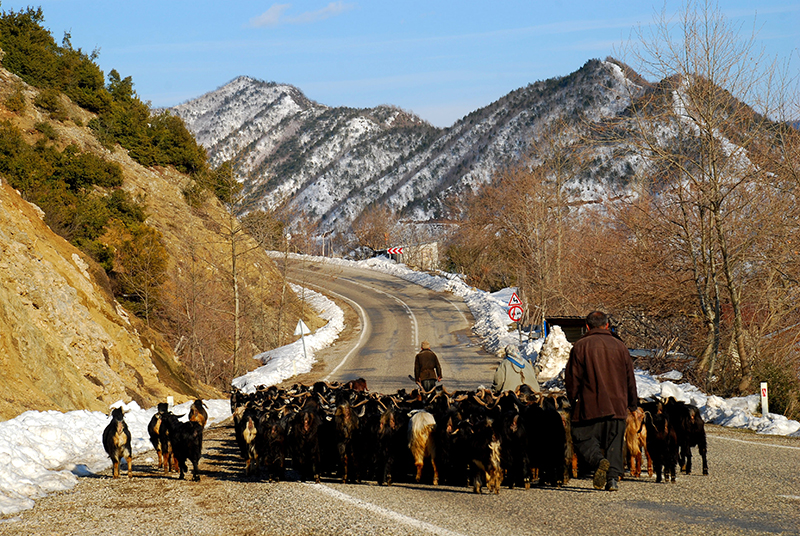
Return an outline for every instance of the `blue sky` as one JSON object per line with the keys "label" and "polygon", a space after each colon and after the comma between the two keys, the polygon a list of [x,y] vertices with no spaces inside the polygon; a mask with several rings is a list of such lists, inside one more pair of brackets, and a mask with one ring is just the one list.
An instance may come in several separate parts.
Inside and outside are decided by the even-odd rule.
{"label": "blue sky", "polygon": [[[132,76],[138,95],[158,108],[175,105],[213,90],[240,75],[295,85],[313,100],[329,106],[369,107],[389,103],[414,112],[437,126],[448,126],[465,115],[528,83],[571,73],[590,59],[612,55],[638,25],[648,25],[663,8],[673,14],[682,7],[679,1],[521,1],[318,0],[276,2],[180,0],[40,0],[36,3],[0,0],[0,9],[17,11],[30,5],[42,7],[46,23],[58,43],[69,30],[73,45],[87,52],[99,48],[98,65],[107,73],[116,68],[123,77]],[[719,8],[732,22],[759,28],[758,40],[768,54],[800,65],[800,0],[720,0]]]}

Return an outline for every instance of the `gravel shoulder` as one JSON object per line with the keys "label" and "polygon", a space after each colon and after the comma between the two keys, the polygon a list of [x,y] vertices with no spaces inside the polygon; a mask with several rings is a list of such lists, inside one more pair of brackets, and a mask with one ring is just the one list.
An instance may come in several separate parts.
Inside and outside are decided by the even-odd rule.
{"label": "gravel shoulder", "polygon": [[757,435],[751,432],[708,426],[710,475],[679,475],[677,484],[655,484],[653,478],[625,479],[617,493],[594,492],[589,479],[573,479],[565,488],[502,489],[499,495],[474,495],[469,488],[407,483],[384,487],[371,483],[348,485],[325,479],[322,486],[290,480],[277,483],[245,478],[230,422],[205,430],[200,482],[178,481],[175,472],[167,475],[156,469],[151,452],[134,458],[134,478],[111,479],[110,471],[82,478],[73,490],[38,499],[34,508],[0,521],[0,535],[194,535],[297,534],[374,535],[438,534],[449,536],[472,534],[643,534],[800,534],[800,439]]}

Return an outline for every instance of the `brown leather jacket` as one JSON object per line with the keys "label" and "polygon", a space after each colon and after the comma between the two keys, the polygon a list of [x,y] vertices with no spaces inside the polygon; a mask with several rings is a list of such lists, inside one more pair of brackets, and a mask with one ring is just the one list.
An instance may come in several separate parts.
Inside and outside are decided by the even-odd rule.
{"label": "brown leather jacket", "polygon": [[415,356],[414,375],[415,380],[419,382],[430,379],[438,379],[442,377],[441,367],[436,354],[429,349],[424,349]]}
{"label": "brown leather jacket", "polygon": [[596,328],[591,330],[574,344],[565,371],[565,379],[567,395],[573,406],[572,422],[580,422],[609,417],[626,420],[628,409],[635,409],[638,404],[638,396],[631,356],[627,347],[607,329]]}

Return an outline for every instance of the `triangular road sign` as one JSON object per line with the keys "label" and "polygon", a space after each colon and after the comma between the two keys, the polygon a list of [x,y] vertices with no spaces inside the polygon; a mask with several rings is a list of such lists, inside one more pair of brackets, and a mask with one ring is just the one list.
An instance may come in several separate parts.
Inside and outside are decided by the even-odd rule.
{"label": "triangular road sign", "polygon": [[304,322],[303,322],[301,318],[298,322],[298,323],[294,332],[294,335],[299,335],[303,336],[306,334],[310,334],[310,330]]}
{"label": "triangular road sign", "polygon": [[513,292],[508,304],[509,308],[516,305],[521,307],[522,303],[516,292]]}

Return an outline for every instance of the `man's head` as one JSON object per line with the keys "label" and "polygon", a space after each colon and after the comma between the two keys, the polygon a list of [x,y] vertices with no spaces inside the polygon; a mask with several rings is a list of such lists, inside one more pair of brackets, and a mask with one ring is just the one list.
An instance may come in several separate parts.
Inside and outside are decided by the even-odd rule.
{"label": "man's head", "polygon": [[428,341],[423,341],[421,344],[421,349],[430,349],[430,345]]}
{"label": "man's head", "polygon": [[587,315],[586,319],[586,323],[589,329],[602,328],[607,328],[609,322],[608,317],[605,313],[598,311],[593,311]]}

